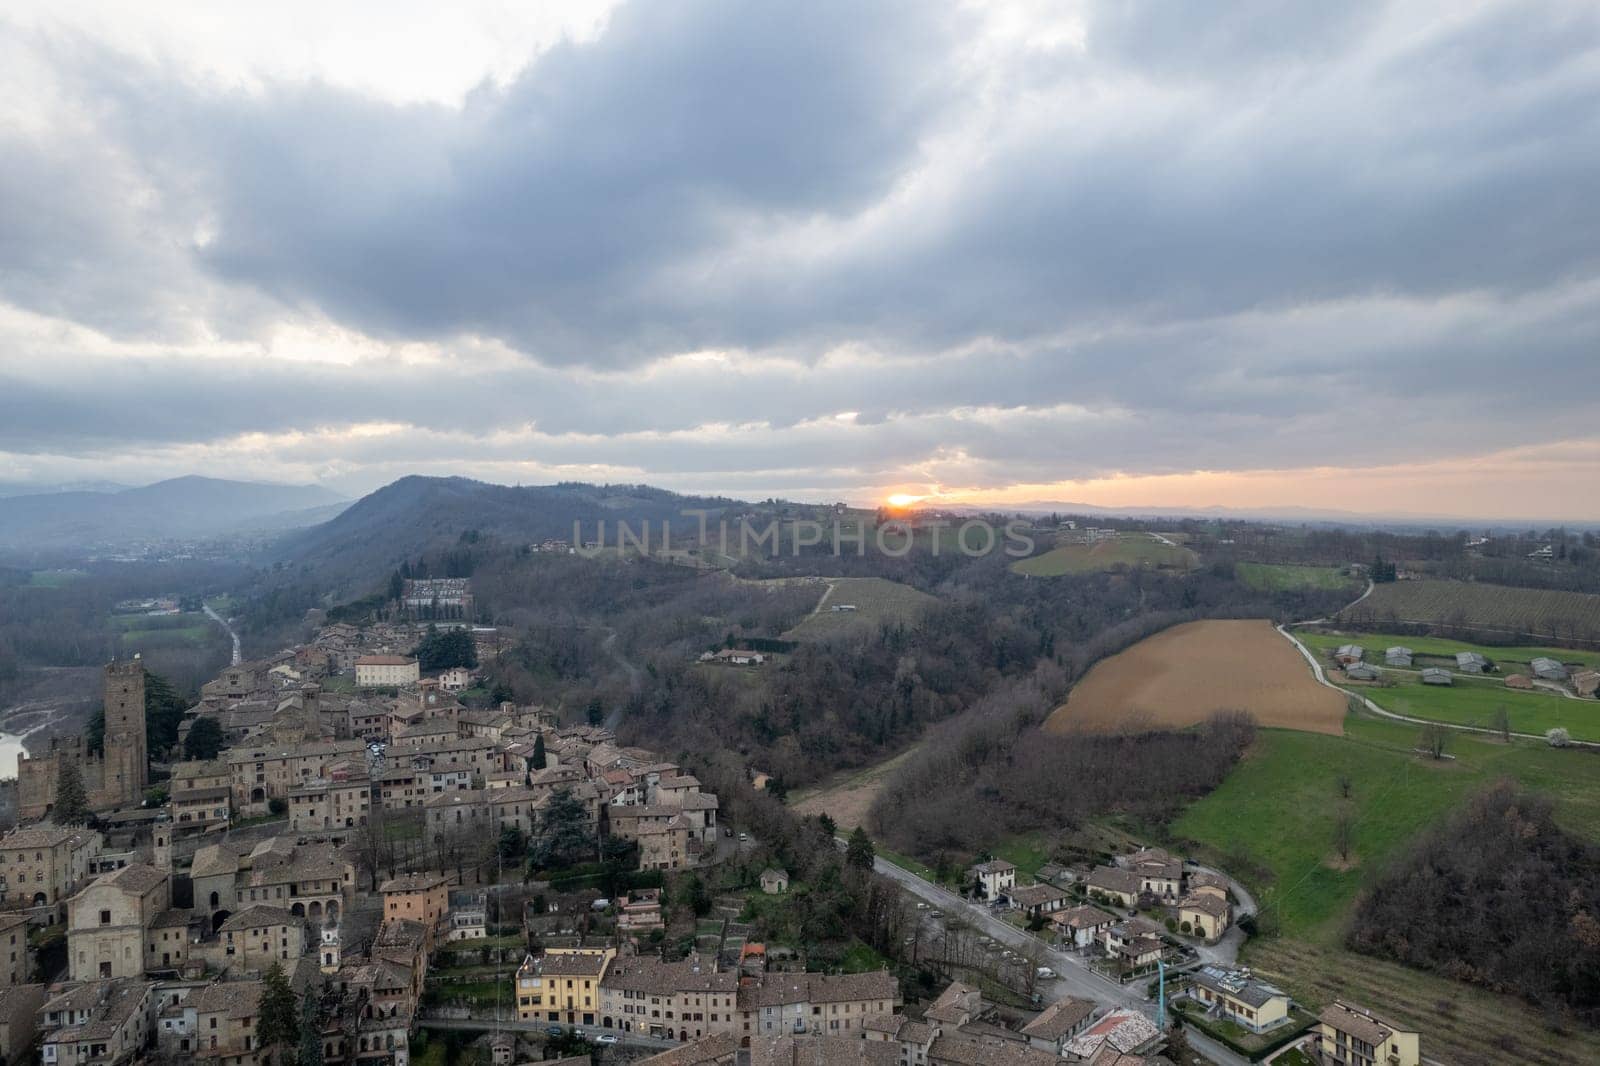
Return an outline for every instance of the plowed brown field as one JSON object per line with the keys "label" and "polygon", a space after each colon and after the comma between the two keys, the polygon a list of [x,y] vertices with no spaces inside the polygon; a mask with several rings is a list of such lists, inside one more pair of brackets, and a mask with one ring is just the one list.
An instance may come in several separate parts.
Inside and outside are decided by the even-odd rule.
{"label": "plowed brown field", "polygon": [[1184,624],[1161,632],[1094,666],[1047,722],[1048,730],[1066,732],[1077,728],[1111,732],[1132,724],[1180,727],[1200,723],[1218,711],[1244,710],[1261,725],[1340,735],[1346,707],[1345,696],[1316,682],[1304,657],[1265,620],[1209,620]]}

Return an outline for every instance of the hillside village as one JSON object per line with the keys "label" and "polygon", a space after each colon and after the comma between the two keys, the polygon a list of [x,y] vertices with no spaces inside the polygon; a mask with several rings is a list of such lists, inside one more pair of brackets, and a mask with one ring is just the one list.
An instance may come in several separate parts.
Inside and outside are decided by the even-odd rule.
{"label": "hillside village", "polygon": [[[817,973],[783,947],[712,935],[680,957],[665,934],[694,916],[680,904],[684,879],[758,853],[760,841],[721,818],[721,802],[688,770],[593,723],[563,724],[555,710],[506,702],[475,710],[460,699],[478,674],[460,665],[423,672],[414,651],[471,592],[460,582],[443,607],[436,590],[405,589],[415,620],[322,626],[309,643],[222,670],[183,718],[177,750],[207,756],[163,762],[143,750],[143,667],[136,658],[105,666],[106,755],[64,742],[19,763],[19,824],[0,838],[0,903],[14,951],[5,978],[5,1061],[38,1055],[49,1066],[117,1066],[151,1060],[269,1066],[284,1002],[297,1002],[299,1040],[319,1042],[322,1063],[408,1066],[419,1031],[430,1022],[475,1027],[501,1066],[567,1045],[657,1064],[833,1062],[1021,1066],[1065,1061],[1120,1066],[1187,1060],[1189,1040],[1169,1052],[1168,1016],[1194,1019],[1194,1034],[1238,1032],[1241,1052],[1287,1048],[1345,1063],[1347,1048],[1381,1048],[1399,1066],[1418,1063],[1416,1034],[1342,1002],[1315,1018],[1232,963],[1254,906],[1226,876],[1151,847],[1076,869],[1047,863],[1031,881],[1002,859],[976,864],[948,915],[929,903],[944,890],[922,881],[901,898],[909,932],[902,947],[946,973],[999,982],[1000,1003],[958,978],[927,1002],[909,1004],[892,969]],[[494,632],[453,619],[442,624],[486,659],[495,654]],[[767,866],[757,891],[781,904],[795,888],[787,871]]]}

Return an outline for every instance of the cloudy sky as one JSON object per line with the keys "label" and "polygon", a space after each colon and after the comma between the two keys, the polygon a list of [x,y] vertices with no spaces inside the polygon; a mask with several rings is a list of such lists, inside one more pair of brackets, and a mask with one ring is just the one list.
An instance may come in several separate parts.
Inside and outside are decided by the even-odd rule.
{"label": "cloudy sky", "polygon": [[150,479],[184,473],[326,484],[359,493],[406,473],[459,473],[502,482],[647,481],[676,489],[869,501],[891,492],[998,501],[1069,500],[1112,505],[1299,505],[1371,511],[1600,518],[1600,11],[1586,0],[1369,4],[972,3],[429,3],[240,5],[13,0],[0,10],[0,480]]}

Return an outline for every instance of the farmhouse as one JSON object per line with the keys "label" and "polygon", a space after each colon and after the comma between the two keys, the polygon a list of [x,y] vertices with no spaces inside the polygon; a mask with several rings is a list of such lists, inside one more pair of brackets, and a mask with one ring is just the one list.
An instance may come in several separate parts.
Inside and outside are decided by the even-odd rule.
{"label": "farmhouse", "polygon": [[1448,686],[1453,683],[1451,674],[1447,670],[1437,667],[1429,667],[1422,670],[1420,679],[1423,684]]}
{"label": "farmhouse", "polygon": [[1408,668],[1412,666],[1413,658],[1413,650],[1403,646],[1392,646],[1385,650],[1385,665]]}
{"label": "farmhouse", "polygon": [[1346,644],[1338,647],[1334,656],[1335,660],[1342,664],[1349,664],[1362,661],[1364,654],[1363,646],[1356,644]]}
{"label": "farmhouse", "polygon": [[1285,1023],[1288,1019],[1290,1002],[1287,993],[1249,976],[1246,971],[1229,970],[1214,966],[1204,966],[1194,973],[1189,995],[1205,1007],[1207,1014],[1233,1022],[1258,1033]]}
{"label": "farmhouse", "polygon": [[1463,651],[1455,654],[1459,672],[1471,674],[1480,674],[1487,671],[1490,667],[1488,660],[1482,655],[1475,652]]}
{"label": "farmhouse", "polygon": [[1057,931],[1062,943],[1081,949],[1088,947],[1099,939],[1102,933],[1117,921],[1114,916],[1093,906],[1081,905],[1053,914],[1050,920],[1052,925]]}
{"label": "farmhouse", "polygon": [[1600,690],[1600,671],[1583,671],[1573,676],[1573,685],[1578,695],[1584,697],[1594,697]]}
{"label": "farmhouse", "polygon": [[1530,665],[1533,675],[1541,680],[1562,681],[1568,679],[1568,671],[1564,664],[1555,659],[1547,657],[1538,657],[1531,660]]}
{"label": "farmhouse", "polygon": [[1068,898],[1067,893],[1051,885],[1035,884],[1011,890],[1009,895],[1012,908],[1022,911],[1030,918],[1039,918],[1063,909]]}
{"label": "farmhouse", "polygon": [[742,649],[721,649],[714,653],[706,653],[701,660],[732,665],[762,665],[765,661],[765,655],[761,653]]}
{"label": "farmhouse", "polygon": [[1377,667],[1367,663],[1355,663],[1346,667],[1344,672],[1347,680],[1364,681],[1376,681],[1381,679],[1382,671]]}
{"label": "farmhouse", "polygon": [[1085,882],[1092,898],[1097,894],[1108,897],[1126,907],[1132,907],[1137,903],[1141,888],[1139,876],[1131,871],[1113,867],[1100,866],[1093,869],[1087,877]]}
{"label": "farmhouse", "polygon": [[1337,1000],[1320,1013],[1315,1029],[1316,1046],[1323,1060],[1335,1062],[1382,1062],[1396,1066],[1417,1066],[1421,1062],[1419,1033],[1407,1030],[1377,1016],[1367,1009]]}
{"label": "farmhouse", "polygon": [[1228,903],[1209,892],[1198,892],[1182,898],[1176,906],[1176,916],[1181,926],[1185,924],[1199,937],[1209,942],[1219,939],[1229,926],[1231,913]]}
{"label": "farmhouse", "polygon": [[970,872],[980,891],[982,898],[993,900],[1008,893],[1015,887],[1016,875],[1016,868],[1014,864],[1001,860],[991,860],[974,866]]}
{"label": "farmhouse", "polygon": [[780,868],[767,868],[760,876],[760,885],[763,893],[771,895],[780,894],[787,891],[789,886],[789,877],[786,871]]}
{"label": "farmhouse", "polygon": [[1160,848],[1145,848],[1125,859],[1125,866],[1139,878],[1140,889],[1143,893],[1170,898],[1176,897],[1180,893],[1182,877],[1182,862]]}

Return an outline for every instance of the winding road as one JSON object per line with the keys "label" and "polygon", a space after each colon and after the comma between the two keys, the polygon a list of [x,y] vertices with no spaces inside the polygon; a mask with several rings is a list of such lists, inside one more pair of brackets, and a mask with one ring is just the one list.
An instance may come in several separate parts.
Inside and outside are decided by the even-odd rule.
{"label": "winding road", "polygon": [[231,664],[237,666],[242,662],[241,640],[226,619],[217,612],[208,604],[202,604],[204,613],[223,628],[231,639],[232,645],[232,653]]}

